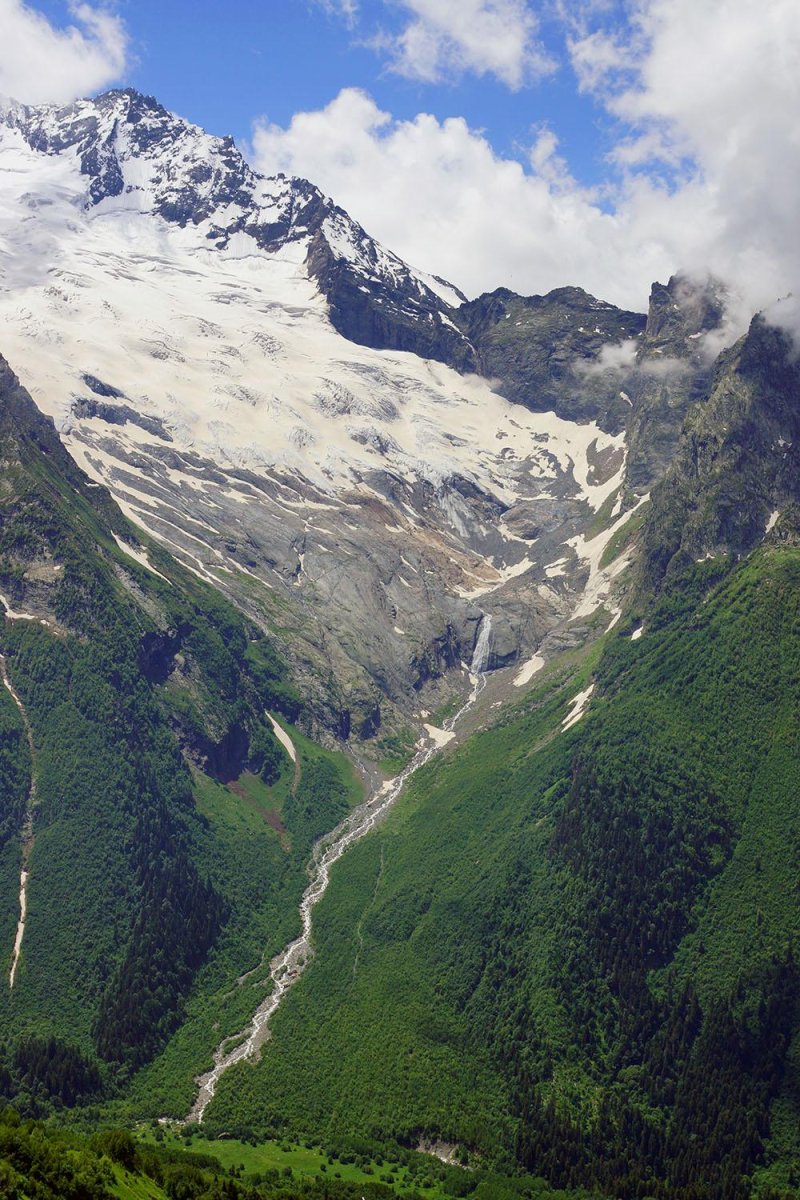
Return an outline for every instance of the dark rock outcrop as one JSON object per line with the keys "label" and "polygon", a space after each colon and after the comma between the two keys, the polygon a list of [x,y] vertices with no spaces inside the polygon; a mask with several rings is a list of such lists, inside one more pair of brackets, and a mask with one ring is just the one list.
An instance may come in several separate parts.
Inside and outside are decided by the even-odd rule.
{"label": "dark rock outcrop", "polygon": [[719,357],[707,399],[694,407],[687,417],[673,465],[653,493],[651,509],[644,527],[642,573],[647,588],[658,588],[665,579],[695,561],[724,554],[747,555],[774,527],[777,538],[788,538],[800,498],[800,371],[794,346],[788,334],[756,316],[745,336]]}
{"label": "dark rock outcrop", "polygon": [[[373,265],[367,289],[364,285],[364,268],[355,268],[352,262],[337,256],[326,239],[324,232],[319,229],[312,240],[307,261],[310,273],[329,302],[331,322],[340,334],[354,342],[376,348],[405,351],[446,363],[462,372],[478,370],[474,349],[466,336],[453,324],[452,311],[429,289],[408,271],[391,277],[380,269],[374,243],[358,227],[358,240],[365,261]],[[340,209],[336,211],[340,219],[350,220]]]}
{"label": "dark rock outcrop", "polygon": [[172,437],[162,420],[138,412],[129,405],[104,402],[91,397],[76,397],[72,404],[72,414],[78,419],[89,419],[97,417],[110,424],[123,425],[129,422],[166,441],[172,441]]}
{"label": "dark rock outcrop", "polygon": [[542,296],[523,297],[503,288],[462,305],[455,318],[476,349],[478,372],[497,381],[497,391],[535,411],[555,411],[561,418],[572,420],[596,420],[605,430],[618,434],[625,426],[630,407],[620,395],[617,372],[606,373],[604,351],[640,337],[645,328],[645,316],[599,301],[578,287],[564,287]]}
{"label": "dark rock outcrop", "polygon": [[653,283],[647,320],[639,345],[634,368],[622,384],[631,405],[628,422],[628,455],[626,482],[629,490],[638,494],[646,492],[663,474],[672,460],[683,423],[690,408],[707,394],[713,371],[714,352],[709,353],[705,336],[720,327],[724,312],[724,292],[713,279],[697,282],[676,274],[666,285]]}

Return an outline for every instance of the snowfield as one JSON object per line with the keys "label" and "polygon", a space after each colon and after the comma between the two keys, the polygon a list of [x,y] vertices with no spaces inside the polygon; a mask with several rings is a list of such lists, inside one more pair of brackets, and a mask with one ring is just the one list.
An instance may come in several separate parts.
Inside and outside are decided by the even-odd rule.
{"label": "snowfield", "polygon": [[[410,353],[358,346],[336,332],[307,258],[311,241],[294,209],[322,202],[304,181],[264,180],[238,165],[233,147],[160,111],[153,118],[155,135],[111,121],[119,98],[97,102],[99,128],[122,175],[115,194],[96,195],[97,180],[82,172],[91,101],[69,110],[25,110],[44,142],[22,136],[19,110],[0,107],[0,350],[56,426],[72,455],[94,481],[107,486],[128,516],[176,553],[201,578],[227,588],[249,577],[289,596],[293,610],[312,608],[343,653],[393,695],[407,692],[414,656],[452,627],[467,656],[486,607],[494,612],[505,661],[528,661],[549,628],[572,613],[590,575],[590,588],[578,615],[608,596],[598,577],[599,543],[585,544],[580,530],[622,481],[625,437],[509,402],[485,380]],[[329,252],[362,273],[364,288],[395,279],[456,306],[461,298],[443,282],[412,271],[334,208],[322,225]],[[163,217],[210,164],[211,176],[193,193],[194,219],[184,224]],[[243,172],[230,199],[214,208],[215,186],[233,170]],[[600,481],[590,463],[615,450],[617,473]],[[147,554],[126,543],[125,552],[152,571]],[[522,623],[515,614],[523,600],[533,615]],[[281,237],[264,234],[283,222]]]}
{"label": "snowfield", "polygon": [[[3,353],[20,371],[38,404],[70,439],[74,398],[88,394],[84,374],[111,385],[141,414],[161,420],[170,443],[226,466],[295,472],[329,492],[356,485],[372,470],[389,468],[407,479],[422,479],[438,487],[457,474],[508,504],[565,472],[574,474],[576,493],[597,508],[619,481],[590,486],[586,451],[623,445],[591,424],[579,425],[508,403],[478,376],[464,377],[444,365],[406,354],[372,350],[346,341],[329,324],[326,302],[305,270],[306,243],[298,241],[271,255],[244,234],[224,251],[212,247],[202,226],[179,229],[148,213],[106,203],[85,212],[85,180],[67,160],[32,152],[16,131],[3,131],[0,141],[0,247],[0,315],[3,321]],[[153,441],[129,424],[122,438],[132,446]],[[95,421],[94,431],[99,437],[105,422]]]}

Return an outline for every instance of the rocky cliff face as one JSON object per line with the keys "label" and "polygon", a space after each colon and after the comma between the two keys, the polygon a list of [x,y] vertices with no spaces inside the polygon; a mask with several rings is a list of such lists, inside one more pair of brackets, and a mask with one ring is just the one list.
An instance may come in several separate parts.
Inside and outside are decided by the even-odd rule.
{"label": "rocky cliff face", "polygon": [[673,276],[666,285],[653,284],[645,327],[637,345],[635,360],[622,385],[630,404],[627,424],[629,448],[626,482],[629,490],[638,494],[645,492],[662,476],[672,459],[683,422],[691,407],[706,394],[712,375],[716,350],[710,350],[706,336],[719,329],[724,313],[724,292],[714,281],[695,282],[684,276]]}
{"label": "rocky cliff face", "polygon": [[657,587],[666,578],[695,561],[728,553],[739,556],[749,553],[764,537],[793,538],[797,532],[797,506],[800,501],[800,374],[795,347],[789,336],[757,315],[745,336],[719,357],[706,398],[694,406],[687,416],[673,464],[654,491],[651,513],[645,526],[643,574],[648,585]]}
{"label": "rocky cliff face", "polygon": [[328,301],[331,323],[344,337],[358,344],[383,349],[406,351],[448,364],[463,372],[478,370],[476,354],[468,339],[453,321],[455,308],[464,297],[444,281],[431,280],[436,292],[405,268],[398,270],[399,261],[388,255],[339,209],[335,209],[311,238],[307,260],[309,271]]}
{"label": "rocky cliff face", "polygon": [[596,420],[604,430],[617,433],[625,428],[629,407],[620,392],[614,360],[608,352],[624,347],[622,362],[631,362],[645,327],[645,316],[619,309],[575,287],[564,287],[542,296],[522,297],[502,288],[461,306],[456,319],[475,347],[479,371],[496,382],[502,394],[536,412],[553,411],[568,420]]}

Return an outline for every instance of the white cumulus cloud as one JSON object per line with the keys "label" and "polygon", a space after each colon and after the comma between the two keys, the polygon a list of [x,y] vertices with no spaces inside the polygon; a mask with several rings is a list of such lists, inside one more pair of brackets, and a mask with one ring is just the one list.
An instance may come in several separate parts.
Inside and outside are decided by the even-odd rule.
{"label": "white cumulus cloud", "polygon": [[28,103],[68,101],[78,96],[92,93],[120,78],[127,65],[128,41],[125,27],[119,17],[104,9],[85,3],[71,3],[68,8],[73,22],[63,29],[56,28],[43,14],[21,0],[0,0],[0,93]]}
{"label": "white cumulus cloud", "polygon": [[[259,167],[269,172],[281,169],[311,178],[376,236],[417,266],[443,275],[471,294],[504,284],[526,293],[574,283],[617,303],[643,309],[651,281],[679,270],[723,278],[742,319],[792,290],[800,292],[800,240],[797,236],[797,199],[800,189],[800,6],[793,0],[630,0],[625,6],[602,4],[580,6],[581,27],[566,21],[567,45],[580,88],[591,92],[616,123],[618,134],[602,194],[583,188],[571,178],[551,130],[533,131],[527,152],[516,159],[497,155],[484,134],[457,117],[443,121],[422,112],[412,120],[397,121],[362,91],[347,88],[322,110],[297,114],[285,129],[263,121],[255,129],[254,149]],[[420,13],[455,11],[446,0],[413,0]]]}
{"label": "white cumulus cloud", "polygon": [[575,185],[557,155],[555,138],[545,129],[534,138],[525,163],[497,155],[486,138],[460,118],[441,120],[424,113],[409,121],[396,121],[362,91],[347,88],[323,110],[297,114],[286,128],[263,122],[255,127],[253,149],[256,165],[267,174],[281,172],[306,176],[328,193],[372,234],[413,264],[451,280],[470,295],[504,285],[522,292],[541,292],[572,282],[618,303],[645,305],[650,281],[670,272],[673,259],[664,237],[643,238],[638,227],[662,205],[672,223],[690,215],[675,211],[667,196],[643,181],[634,181],[623,214],[603,211],[592,194]]}
{"label": "white cumulus cloud", "polygon": [[539,20],[529,0],[384,0],[383,8],[388,21],[371,32],[357,0],[316,0],[329,12],[338,12],[362,42],[387,58],[391,70],[407,78],[428,82],[451,80],[467,73],[493,76],[514,90],[551,71],[557,66],[538,38]]}
{"label": "white cumulus cloud", "polygon": [[383,40],[395,71],[407,77],[427,81],[437,81],[470,72],[480,75],[492,75],[516,90],[530,79],[550,72],[555,65],[536,39],[538,20],[526,0],[402,0],[402,7],[408,11],[409,20],[399,35]]}
{"label": "white cumulus cloud", "polygon": [[706,198],[702,220],[690,218],[676,249],[686,266],[714,273],[729,281],[745,309],[765,306],[781,295],[800,287],[800,241],[797,237],[797,198],[800,182],[800,6],[792,0],[636,0],[630,25],[625,31],[596,29],[572,42],[572,55],[581,81],[627,128],[629,135],[621,139],[615,157],[622,166],[650,175],[664,168],[675,173],[673,209],[691,189],[701,188]]}

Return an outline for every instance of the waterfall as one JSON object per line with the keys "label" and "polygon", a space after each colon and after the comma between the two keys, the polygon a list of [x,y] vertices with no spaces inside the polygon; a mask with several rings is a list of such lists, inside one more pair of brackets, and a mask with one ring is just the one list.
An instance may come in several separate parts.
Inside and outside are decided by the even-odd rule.
{"label": "waterfall", "polygon": [[473,654],[470,670],[473,675],[480,675],[487,670],[489,663],[492,623],[492,616],[484,614],[481,623]]}

